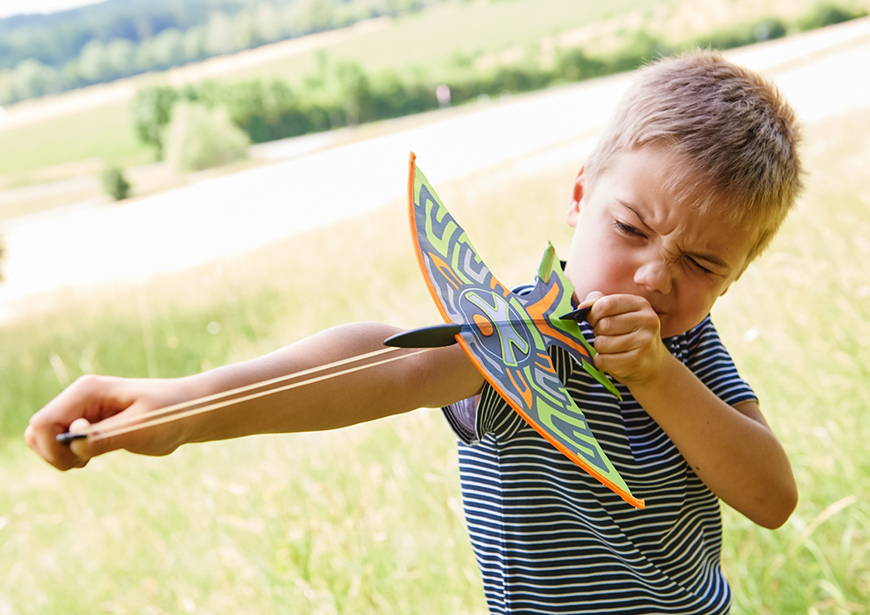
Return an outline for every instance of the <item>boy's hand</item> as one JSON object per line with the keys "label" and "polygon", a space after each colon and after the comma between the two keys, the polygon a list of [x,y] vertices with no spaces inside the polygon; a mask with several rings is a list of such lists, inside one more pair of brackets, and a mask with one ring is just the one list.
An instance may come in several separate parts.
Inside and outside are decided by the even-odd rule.
{"label": "boy's hand", "polygon": [[120,448],[147,455],[163,455],[171,453],[184,441],[178,424],[100,439],[84,439],[65,444],[56,441],[56,436],[69,430],[74,433],[88,432],[93,424],[105,422],[101,426],[108,429],[112,423],[185,400],[178,380],[142,380],[92,376],[86,376],[77,380],[32,417],[24,435],[27,445],[50,464],[61,470],[84,467],[90,458]]}
{"label": "boy's hand", "polygon": [[648,301],[640,296],[624,294],[606,295],[593,290],[579,306],[583,307],[593,304],[587,320],[593,328],[595,336],[594,347],[598,353],[594,359],[595,366],[606,372],[628,387],[650,383],[655,379],[671,356],[661,340],[659,318]]}

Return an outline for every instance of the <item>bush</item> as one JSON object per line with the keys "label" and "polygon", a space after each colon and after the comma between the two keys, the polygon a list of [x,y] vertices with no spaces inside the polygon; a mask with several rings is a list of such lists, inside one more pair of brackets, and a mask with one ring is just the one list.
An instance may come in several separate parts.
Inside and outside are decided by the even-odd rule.
{"label": "bush", "polygon": [[173,110],[173,117],[165,135],[166,151],[166,158],[174,168],[182,172],[198,171],[245,158],[250,140],[247,134],[233,123],[225,107],[210,108],[201,103],[189,102],[179,102]]}
{"label": "bush", "polygon": [[128,197],[131,186],[125,177],[123,170],[116,166],[108,166],[103,172],[101,176],[101,181],[104,192],[113,197],[115,201],[119,201]]}
{"label": "bush", "polygon": [[844,7],[828,3],[819,3],[809,13],[797,21],[798,28],[802,31],[806,31],[851,20],[860,17],[867,15],[867,11],[863,9],[855,7]]}
{"label": "bush", "polygon": [[707,34],[696,40],[696,44],[703,47],[709,47],[722,50],[748,45],[758,42],[780,38],[786,35],[787,31],[786,25],[781,19],[774,17],[769,17],[750,24],[743,24],[720,30]]}

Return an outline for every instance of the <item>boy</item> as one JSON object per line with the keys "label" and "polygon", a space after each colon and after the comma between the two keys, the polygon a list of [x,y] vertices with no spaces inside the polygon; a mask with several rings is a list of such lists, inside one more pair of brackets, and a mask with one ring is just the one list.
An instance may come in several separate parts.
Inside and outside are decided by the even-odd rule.
{"label": "boy", "polygon": [[606,453],[636,496],[646,498],[648,508],[638,512],[564,458],[501,401],[456,345],[329,380],[162,426],[100,440],[56,444],[54,436],[66,430],[84,431],[93,423],[129,416],[378,349],[397,329],[369,322],[332,329],[259,359],[176,380],[139,380],[92,377],[81,378],[33,417],[25,435],[28,445],[60,470],[84,466],[90,457],[119,448],[150,455],[168,454],[182,444],[262,433],[330,429],[423,407],[440,407],[466,447],[460,446],[460,467],[468,525],[492,613],[726,613],[731,593],[719,567],[721,532],[718,498],[765,527],[779,527],[795,509],[797,494],[788,459],[764,419],[752,390],[740,379],[709,318],[710,308],[771,240],[801,188],[794,114],[768,83],[712,53],[698,52],[648,67],[620,107],[575,184],[566,220],[575,230],[565,267],[579,304],[592,306],[583,332],[599,352],[594,363],[618,381],[623,401],[617,401],[558,348],[550,349],[554,364]]}

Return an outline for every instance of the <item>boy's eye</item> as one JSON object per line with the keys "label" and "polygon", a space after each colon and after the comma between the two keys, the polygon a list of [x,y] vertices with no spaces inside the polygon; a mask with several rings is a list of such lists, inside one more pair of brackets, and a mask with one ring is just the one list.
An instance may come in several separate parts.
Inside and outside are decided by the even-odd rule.
{"label": "boy's eye", "polygon": [[644,237],[643,233],[637,229],[619,220],[614,220],[614,225],[617,230],[622,234],[629,236],[633,236]]}
{"label": "boy's eye", "polygon": [[699,263],[694,259],[688,256],[686,260],[687,260],[692,268],[702,273],[707,274],[713,274],[713,272],[705,267]]}

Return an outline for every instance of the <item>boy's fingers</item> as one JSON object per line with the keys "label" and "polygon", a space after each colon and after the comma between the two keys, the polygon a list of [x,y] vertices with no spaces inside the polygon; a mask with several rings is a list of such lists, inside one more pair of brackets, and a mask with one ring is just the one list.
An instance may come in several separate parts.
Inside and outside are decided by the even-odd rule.
{"label": "boy's fingers", "polygon": [[78,467],[83,467],[88,462],[79,458],[72,452],[68,446],[57,442],[55,436],[67,430],[60,425],[42,425],[40,420],[32,420],[25,431],[24,438],[28,447],[50,464],[56,468],[63,471]]}
{"label": "boy's fingers", "polygon": [[[69,447],[72,453],[78,458],[86,462],[89,459],[95,455],[92,451],[89,440],[85,438],[86,439],[74,440],[69,443]],[[76,434],[87,433],[91,424],[84,418],[73,421],[69,428],[69,433]]]}
{"label": "boy's fingers", "polygon": [[629,335],[620,334],[618,335],[597,335],[595,339],[594,347],[599,354],[606,355],[614,355],[638,351],[642,345],[637,337]]}
{"label": "boy's fingers", "polygon": [[640,324],[637,318],[631,313],[619,313],[613,316],[600,317],[594,326],[594,330],[596,337],[603,336],[613,336],[624,335],[636,331],[640,328]]}
{"label": "boy's fingers", "polygon": [[596,322],[595,318],[598,318],[593,314],[595,303],[606,295],[598,291],[592,291],[578,304],[577,309],[588,308],[592,308],[587,312],[585,320],[592,326],[594,327]]}
{"label": "boy's fingers", "polygon": [[605,296],[604,294],[598,291],[591,291],[586,297],[577,307],[582,308],[590,306],[596,302],[599,299]]}
{"label": "boy's fingers", "polygon": [[618,311],[611,315],[606,314],[599,314],[598,319],[593,326],[596,336],[603,335],[622,335],[634,333],[638,331],[645,330],[658,334],[660,323],[658,316],[650,309],[645,311],[642,307],[634,310]]}
{"label": "boy's fingers", "polygon": [[76,456],[85,460],[119,449],[136,450],[143,437],[133,434],[105,437],[95,437],[99,434],[111,431],[116,420],[114,416],[104,421],[92,424],[84,419],[78,419],[70,425],[69,433],[86,433],[91,434],[87,438],[71,441],[68,445]]}
{"label": "boy's fingers", "polygon": [[59,442],[55,439],[59,434],[69,431],[73,433],[85,433],[89,431],[92,421],[96,423],[123,410],[127,403],[122,391],[119,398],[116,379],[92,376],[80,378],[31,417],[28,427],[24,434],[27,445],[48,463],[61,470],[82,467],[87,464],[88,459],[105,451],[99,450],[86,439],[74,441],[68,444]]}
{"label": "boy's fingers", "polygon": [[[602,295],[595,299],[588,321],[595,327],[599,321],[605,318],[611,318],[625,314],[635,314],[651,308],[649,302],[642,297],[636,295],[624,294],[616,294],[614,295]],[[655,314],[651,310],[650,314]]]}

